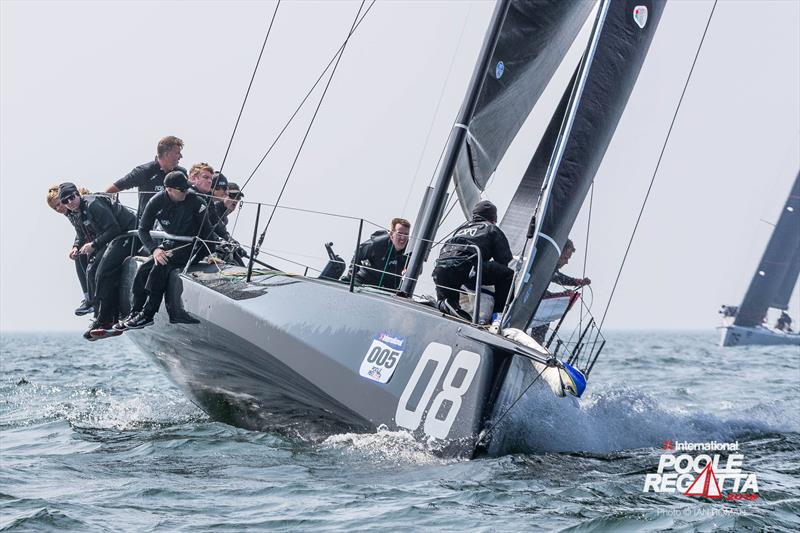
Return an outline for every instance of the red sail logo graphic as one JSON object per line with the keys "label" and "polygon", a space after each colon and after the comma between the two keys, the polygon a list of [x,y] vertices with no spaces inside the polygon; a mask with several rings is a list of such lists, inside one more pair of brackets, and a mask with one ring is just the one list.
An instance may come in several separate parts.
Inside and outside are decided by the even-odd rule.
{"label": "red sail logo graphic", "polygon": [[685,496],[703,497],[710,498],[722,498],[722,494],[711,464],[709,463],[684,493]]}

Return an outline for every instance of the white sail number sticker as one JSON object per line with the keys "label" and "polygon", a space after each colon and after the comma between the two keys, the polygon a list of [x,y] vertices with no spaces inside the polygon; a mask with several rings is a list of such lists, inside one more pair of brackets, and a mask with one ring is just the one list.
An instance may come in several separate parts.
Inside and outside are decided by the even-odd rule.
{"label": "white sail number sticker", "polygon": [[[428,345],[417,364],[399,400],[394,420],[398,426],[414,431],[418,429],[426,412],[423,430],[428,436],[439,439],[446,439],[461,407],[463,397],[469,388],[480,365],[481,359],[479,354],[464,350],[458,352],[450,365],[446,375],[441,379],[451,359],[452,347],[434,342]],[[408,404],[430,362],[434,365],[423,391],[416,404],[410,408]],[[441,390],[434,398],[433,394],[441,380]],[[445,413],[440,413],[443,408],[447,408]]]}
{"label": "white sail number sticker", "polygon": [[388,382],[395,370],[398,362],[403,353],[405,339],[402,337],[385,333],[379,333],[374,339],[363,359],[360,367],[359,374],[363,377],[384,384]]}

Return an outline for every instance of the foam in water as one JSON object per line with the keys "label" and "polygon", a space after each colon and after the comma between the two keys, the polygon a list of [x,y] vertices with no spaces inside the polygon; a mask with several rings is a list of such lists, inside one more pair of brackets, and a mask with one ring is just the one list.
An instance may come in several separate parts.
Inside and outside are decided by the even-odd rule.
{"label": "foam in water", "polygon": [[778,428],[767,420],[762,409],[759,416],[726,418],[714,414],[702,412],[687,413],[668,409],[648,394],[630,387],[612,387],[598,392],[581,402],[555,398],[546,387],[534,386],[509,413],[495,431],[490,450],[491,454],[553,452],[584,452],[604,453],[621,450],[660,446],[665,439],[695,441],[728,440],[744,434],[774,431]]}
{"label": "foam in water", "polygon": [[436,455],[437,449],[434,443],[427,443],[416,440],[410,432],[404,430],[390,431],[386,426],[382,426],[374,433],[349,433],[334,435],[324,440],[321,446],[336,449],[344,449],[361,453],[374,460],[421,464],[442,463],[446,461]]}

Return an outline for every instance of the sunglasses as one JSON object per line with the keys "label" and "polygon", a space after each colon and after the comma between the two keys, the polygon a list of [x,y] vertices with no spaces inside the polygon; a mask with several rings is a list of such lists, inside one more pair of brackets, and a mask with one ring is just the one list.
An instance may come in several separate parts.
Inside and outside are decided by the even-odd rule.
{"label": "sunglasses", "polygon": [[73,193],[71,194],[65,198],[61,199],[61,203],[65,205],[69,203],[75,198],[78,196],[78,193]]}
{"label": "sunglasses", "polygon": [[227,191],[228,188],[227,185],[218,185],[213,188],[216,190],[223,190]]}

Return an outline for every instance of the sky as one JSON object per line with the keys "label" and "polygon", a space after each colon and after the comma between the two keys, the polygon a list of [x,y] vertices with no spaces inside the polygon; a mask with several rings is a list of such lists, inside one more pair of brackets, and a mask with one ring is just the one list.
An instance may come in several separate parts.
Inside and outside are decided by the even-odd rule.
{"label": "sky", "polygon": [[[174,134],[185,140],[183,166],[203,161],[220,168],[274,8],[274,2],[20,2],[0,1],[0,330],[81,330],[87,322],[71,313],[82,298],[68,253],[73,237],[69,222],[46,207],[48,185],[70,180],[97,192],[154,156],[158,138]],[[737,304],[742,298],[800,164],[800,1],[719,1],[606,321],[606,328],[712,330],[719,322],[719,304]],[[246,186],[246,200],[274,203],[288,175],[281,205],[363,218],[370,233],[397,215],[414,220],[458,110],[493,8],[492,1],[377,1],[348,44],[295,166],[289,171],[322,92],[320,86]],[[588,201],[571,235],[579,250],[563,272],[591,277],[594,314],[602,314],[712,6],[713,1],[673,1],[668,4],[629,103],[595,179],[591,224],[587,238]],[[347,34],[361,2],[283,1],[279,10],[223,170],[230,180],[243,184]],[[329,241],[348,260],[356,243],[357,220],[278,209],[267,235],[262,259],[294,272],[304,268],[279,258],[321,269],[325,261],[324,243]],[[510,198],[588,37],[588,22],[492,179],[485,196],[502,206]],[[256,207],[247,205],[236,224],[235,237],[250,244]],[[442,235],[463,220],[456,208],[442,228]],[[800,297],[794,295],[792,315],[800,316]],[[432,285],[426,279],[417,289],[431,293]]]}

